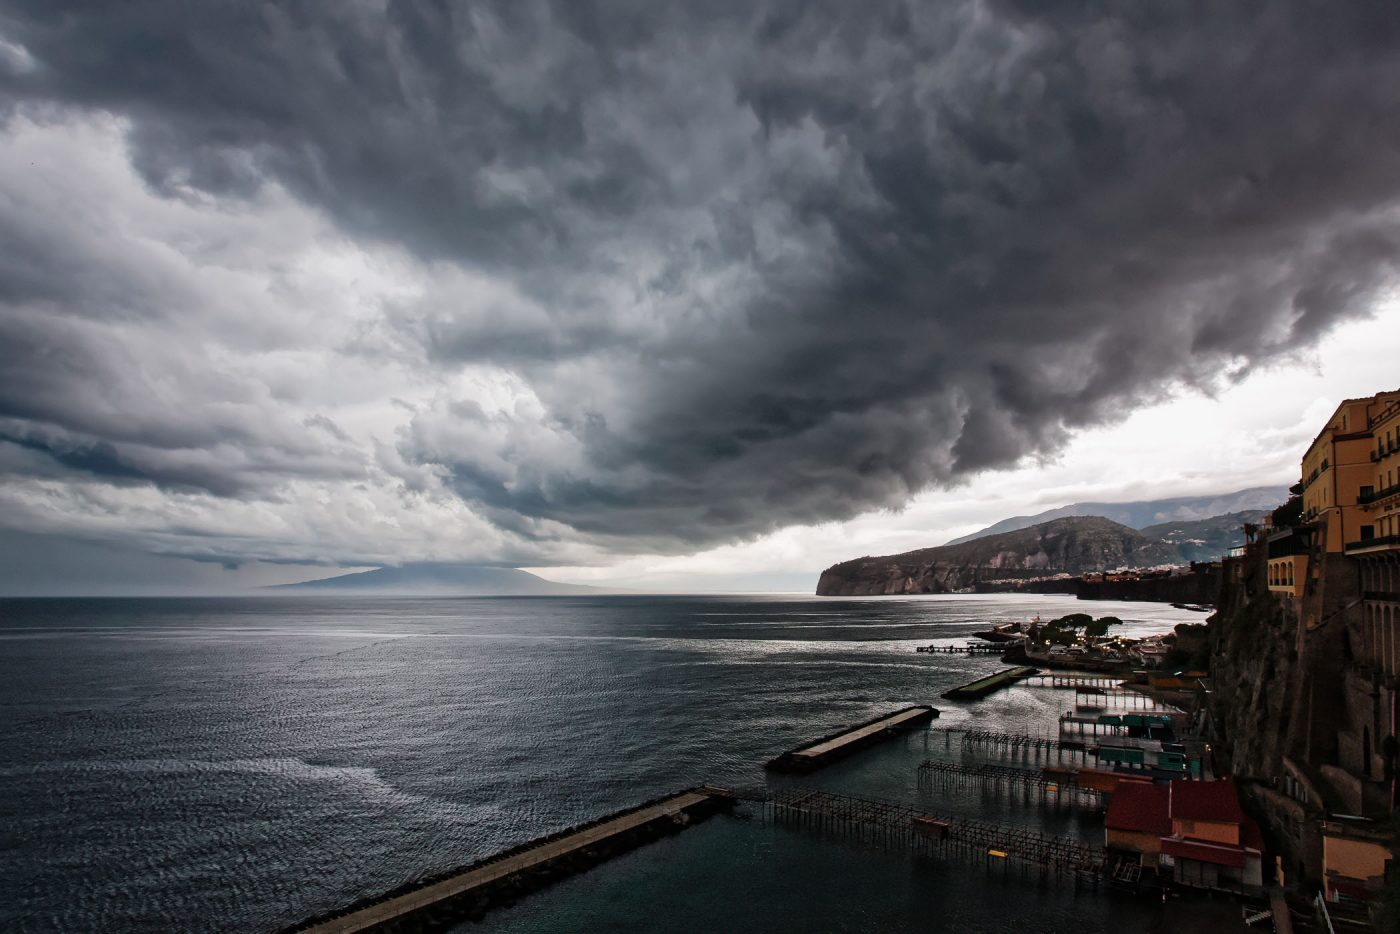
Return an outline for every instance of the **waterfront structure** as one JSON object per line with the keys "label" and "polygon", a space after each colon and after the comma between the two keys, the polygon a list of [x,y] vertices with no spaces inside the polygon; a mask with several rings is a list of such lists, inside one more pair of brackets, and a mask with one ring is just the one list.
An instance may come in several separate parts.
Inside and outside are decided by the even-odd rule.
{"label": "waterfront structure", "polygon": [[1136,855],[1142,867],[1156,869],[1160,863],[1161,839],[1171,834],[1168,799],[1170,793],[1168,785],[1144,782],[1123,782],[1116,786],[1105,814],[1105,848],[1111,851],[1125,851]]}
{"label": "waterfront structure", "polygon": [[1172,877],[1177,883],[1205,888],[1222,888],[1255,892],[1262,889],[1262,858],[1263,840],[1257,825],[1242,812],[1234,783],[1229,778],[1214,781],[1175,782],[1170,785],[1168,798],[1171,835],[1161,840],[1162,864],[1172,869]]}
{"label": "waterfront structure", "polygon": [[1224,779],[1212,781],[1176,781],[1169,784],[1123,783],[1114,792],[1105,816],[1105,845],[1107,850],[1136,855],[1140,866],[1169,875],[1177,885],[1258,893],[1263,885],[1262,859],[1263,841],[1258,826],[1242,812],[1233,781]]}

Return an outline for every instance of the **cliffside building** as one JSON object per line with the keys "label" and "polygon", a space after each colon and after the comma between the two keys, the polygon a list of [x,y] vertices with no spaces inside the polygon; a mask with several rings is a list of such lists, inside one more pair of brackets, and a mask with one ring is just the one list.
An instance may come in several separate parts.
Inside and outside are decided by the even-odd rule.
{"label": "cliffside building", "polygon": [[1228,559],[1219,615],[1212,628],[1215,740],[1229,750],[1228,772],[1238,777],[1265,820],[1288,881],[1307,880],[1333,899],[1374,897],[1390,856],[1389,818],[1400,809],[1400,505],[1400,389],[1340,403],[1302,456],[1297,506],[1277,513],[1280,525],[1253,531],[1242,555]]}
{"label": "cliffside building", "polygon": [[1113,792],[1105,817],[1105,841],[1107,849],[1135,854],[1143,867],[1168,872],[1175,883],[1195,887],[1257,893],[1263,885],[1262,862],[1263,841],[1257,825],[1242,812],[1234,783],[1227,779],[1215,781],[1176,781],[1168,784],[1122,783]]}
{"label": "cliffside building", "polygon": [[1360,488],[1357,497],[1357,536],[1344,544],[1345,554],[1357,559],[1364,607],[1364,637],[1362,651],[1364,663],[1377,674],[1392,681],[1400,676],[1400,400],[1393,399],[1368,416],[1369,458],[1372,474]]}

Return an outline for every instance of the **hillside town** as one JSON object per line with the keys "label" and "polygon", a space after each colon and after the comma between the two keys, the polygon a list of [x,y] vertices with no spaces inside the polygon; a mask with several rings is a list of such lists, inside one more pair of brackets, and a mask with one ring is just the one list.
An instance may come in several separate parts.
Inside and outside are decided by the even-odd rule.
{"label": "hillside town", "polygon": [[[1104,842],[1115,878],[1240,895],[1260,907],[1245,926],[1271,918],[1276,931],[1292,931],[1292,918],[1312,918],[1325,929],[1400,930],[1400,870],[1394,857],[1400,825],[1400,704],[1400,391],[1340,402],[1301,457],[1300,477],[1285,502],[1242,528],[1242,543],[1214,562],[982,580],[977,589],[1073,593],[1084,599],[1162,599],[1184,579],[1213,606],[1177,605],[1214,612],[1199,625],[1179,624],[1172,633],[1128,639],[1115,631],[1122,620],[1083,613],[997,625],[974,635],[1017,667],[944,696],[975,697],[1030,678],[1075,691],[1075,706],[1061,715],[1057,743],[1093,750],[1093,764],[1047,778],[1104,794]],[[1143,710],[1116,709],[1137,696]]]}

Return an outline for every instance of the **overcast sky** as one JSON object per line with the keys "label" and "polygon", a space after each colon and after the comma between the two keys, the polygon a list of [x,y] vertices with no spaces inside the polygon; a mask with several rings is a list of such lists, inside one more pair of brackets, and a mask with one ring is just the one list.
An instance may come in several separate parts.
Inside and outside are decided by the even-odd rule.
{"label": "overcast sky", "polygon": [[1003,517],[1084,499],[1137,499],[1290,481],[1303,445],[1339,397],[1399,386],[1400,6],[1390,3],[797,3],[401,3],[341,0],[288,4],[0,0],[0,558],[0,590],[217,589],[328,574],[327,567],[437,560],[548,568],[551,577],[720,586],[748,573],[782,587],[842,557],[932,544]]}

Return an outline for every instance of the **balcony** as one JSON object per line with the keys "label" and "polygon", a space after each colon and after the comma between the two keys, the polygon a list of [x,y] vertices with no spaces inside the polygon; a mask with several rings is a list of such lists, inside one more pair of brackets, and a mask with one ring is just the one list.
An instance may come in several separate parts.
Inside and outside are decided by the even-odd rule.
{"label": "balcony", "polygon": [[1400,549],[1400,535],[1388,535],[1390,536],[1375,537],[1345,544],[1345,552],[1349,554]]}
{"label": "balcony", "polygon": [[1362,596],[1365,601],[1372,602],[1378,601],[1389,602],[1400,602],[1400,591],[1364,591]]}
{"label": "balcony", "polygon": [[1268,539],[1268,558],[1271,559],[1310,554],[1310,537],[1293,529],[1289,529],[1283,532],[1271,535]]}
{"label": "balcony", "polygon": [[1371,503],[1400,493],[1400,483],[1378,490],[1374,490],[1368,493],[1364,492],[1358,493],[1357,502],[1362,505]]}

